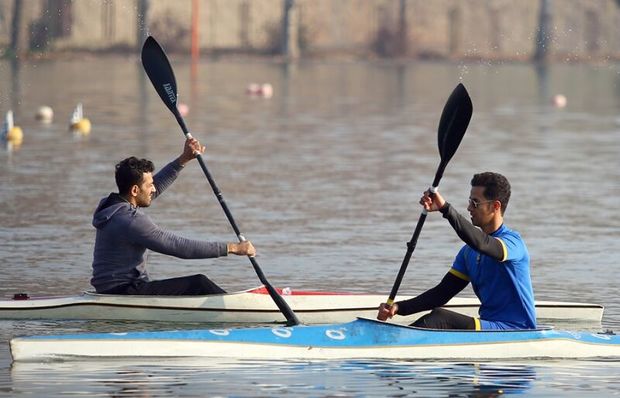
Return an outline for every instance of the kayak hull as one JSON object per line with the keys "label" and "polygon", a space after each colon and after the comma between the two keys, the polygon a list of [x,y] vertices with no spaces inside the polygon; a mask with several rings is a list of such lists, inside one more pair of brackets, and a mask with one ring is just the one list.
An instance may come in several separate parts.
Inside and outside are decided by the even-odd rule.
{"label": "kayak hull", "polygon": [[108,358],[142,358],[153,357],[184,358],[285,359],[466,359],[566,358],[620,358],[620,335],[587,332],[561,331],[551,329],[520,331],[447,331],[422,329],[361,318],[352,322],[317,326],[273,327],[185,330],[149,332],[101,333],[46,336],[20,337],[12,339],[10,343],[11,353],[15,361],[37,361]]}
{"label": "kayak hull", "polygon": [[[249,290],[221,295],[197,296],[144,296],[106,295],[86,292],[79,295],[15,300],[0,300],[0,319],[52,319],[75,320],[128,320],[182,322],[241,323],[284,323],[286,320],[263,287]],[[385,295],[302,291],[291,291],[285,288],[283,296],[303,324],[321,324],[351,321],[361,316],[371,318],[376,316],[378,305],[386,300]],[[537,319],[551,321],[601,322],[604,308],[598,304],[545,301],[536,301]],[[475,298],[462,298],[456,297],[446,304],[445,308],[471,316],[477,316],[480,302]],[[403,317],[396,317],[394,321],[408,325],[424,313]],[[397,299],[407,299],[406,295]]]}

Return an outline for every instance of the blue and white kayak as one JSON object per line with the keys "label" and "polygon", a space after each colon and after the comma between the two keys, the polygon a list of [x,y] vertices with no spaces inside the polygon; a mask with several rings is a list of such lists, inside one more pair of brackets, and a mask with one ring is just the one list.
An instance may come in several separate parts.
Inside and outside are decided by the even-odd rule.
{"label": "blue and white kayak", "polygon": [[571,358],[620,357],[620,336],[608,333],[563,331],[550,329],[521,331],[451,331],[422,329],[361,318],[351,322],[316,326],[270,327],[107,333],[76,334],[21,337],[11,339],[10,346],[13,361],[41,361],[78,359],[167,357],[178,358],[291,359],[350,359],[354,358],[409,359],[477,359],[522,358]]}

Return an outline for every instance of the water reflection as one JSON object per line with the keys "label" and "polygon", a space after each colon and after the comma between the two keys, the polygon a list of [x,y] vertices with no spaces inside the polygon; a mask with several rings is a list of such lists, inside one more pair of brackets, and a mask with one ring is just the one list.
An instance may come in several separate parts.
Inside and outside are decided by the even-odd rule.
{"label": "water reflection", "polygon": [[290,96],[290,84],[298,70],[299,66],[298,63],[293,63],[285,62],[279,65],[278,82],[275,87],[280,91],[276,93],[274,100],[277,101],[279,109],[279,114],[283,117],[287,117],[289,113],[288,105]]}
{"label": "water reflection", "polygon": [[12,58],[9,62],[10,66],[11,78],[11,90],[8,94],[10,97],[11,109],[13,109],[18,116],[20,113],[20,107],[22,95],[21,88],[21,63],[16,58]]}
{"label": "water reflection", "polygon": [[494,397],[509,394],[526,394],[530,396],[571,396],[575,397],[615,395],[620,387],[617,373],[620,369],[619,361],[565,361],[495,362],[422,362],[374,360],[336,361],[274,361],[195,359],[166,359],[166,364],[147,359],[139,361],[109,361],[34,363],[14,363],[9,371],[12,390],[23,394],[48,397],[78,394],[88,391],[88,395],[165,397],[174,396],[305,396],[369,396],[404,397],[412,396],[431,397]]}
{"label": "water reflection", "polygon": [[[403,362],[389,361],[301,361],[297,362],[210,360],[172,360],[164,365],[146,362],[113,361],[49,363],[14,363],[11,369],[12,382],[16,389],[31,392],[57,390],[69,393],[80,388],[112,396],[142,396],[157,397],[187,395],[205,391],[213,395],[241,396],[256,395],[331,396],[335,395],[354,396],[366,395],[385,396],[448,396],[493,397],[510,393],[526,393],[537,380],[535,367],[527,364]],[[230,383],[230,375],[234,375],[236,383]]]}
{"label": "water reflection", "polygon": [[539,105],[541,109],[548,109],[551,96],[550,92],[549,71],[549,66],[544,63],[540,63],[533,66],[536,72],[538,91],[538,97]]}
{"label": "water reflection", "polygon": [[469,363],[423,364],[415,363],[393,364],[386,363],[380,365],[379,369],[375,371],[376,375],[401,388],[404,392],[411,391],[413,386],[428,384],[433,390],[438,386],[450,396],[454,395],[474,397],[493,397],[508,393],[525,393],[536,379],[536,372],[534,367],[529,365],[493,363]]}

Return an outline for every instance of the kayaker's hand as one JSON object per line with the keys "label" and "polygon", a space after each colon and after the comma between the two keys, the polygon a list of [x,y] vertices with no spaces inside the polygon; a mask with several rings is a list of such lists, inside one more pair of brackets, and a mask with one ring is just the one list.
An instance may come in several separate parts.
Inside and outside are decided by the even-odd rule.
{"label": "kayaker's hand", "polygon": [[446,203],[445,199],[436,191],[432,196],[429,189],[424,193],[419,202],[428,212],[436,211],[442,208]]}
{"label": "kayaker's hand", "polygon": [[227,243],[227,252],[238,255],[246,255],[252,257],[256,256],[256,250],[253,245],[250,241],[245,241],[237,243]]}
{"label": "kayaker's hand", "polygon": [[197,157],[198,154],[204,154],[206,147],[200,144],[198,140],[192,137],[186,139],[183,150],[182,154],[180,155],[178,159],[181,166],[185,166],[186,163]]}
{"label": "kayaker's hand", "polygon": [[385,302],[380,304],[377,319],[382,321],[386,321],[387,319],[391,319],[398,311],[398,306],[395,302],[392,306],[388,306]]}

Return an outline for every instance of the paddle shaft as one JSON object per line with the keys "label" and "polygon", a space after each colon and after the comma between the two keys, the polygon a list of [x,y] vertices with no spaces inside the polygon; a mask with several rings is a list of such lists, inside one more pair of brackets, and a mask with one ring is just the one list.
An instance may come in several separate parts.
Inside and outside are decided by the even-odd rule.
{"label": "paddle shaft", "polygon": [[[292,310],[267,279],[254,256],[248,256],[249,259],[261,283],[265,286],[275,303],[286,318],[288,326],[300,325],[300,322]],[[201,154],[197,154],[196,158],[224,212],[240,243],[247,239],[242,235],[228,206],[220,190],[208,169],[204,160]],[[188,138],[192,137],[183,119],[178,111],[173,112],[175,117],[182,130],[184,135]]]}
{"label": "paddle shaft", "polygon": [[[472,115],[472,107],[471,100],[465,88],[462,84],[458,84],[448,99],[443,109],[438,128],[438,147],[441,160],[437,170],[432,184],[429,190],[432,197],[437,190],[445,169],[449,161],[455,153],[464,135]],[[425,208],[421,214],[411,239],[407,245],[407,250],[386,304],[392,306],[416,245],[419,236],[427,216],[428,212]]]}
{"label": "paddle shaft", "polygon": [[[146,72],[163,102],[174,115],[184,134],[188,138],[192,137],[177,107],[178,96],[176,86],[176,81],[172,67],[165,53],[157,41],[150,35],[145,41],[141,54],[142,62]],[[270,296],[287,320],[287,324],[291,327],[300,323],[293,311],[267,280],[260,267],[254,257],[248,256],[255,271],[260,280],[266,288]],[[209,171],[202,156],[198,153],[196,156],[199,163],[226,215],[227,218],[239,240],[240,241],[245,241],[245,237],[241,234],[237,225],[221,193]]]}
{"label": "paddle shaft", "polygon": [[[423,226],[427,217],[428,211],[424,208],[420,215],[411,239],[407,244],[407,250],[393,286],[387,301],[386,303],[390,306],[394,303],[395,298],[398,291],[416,245]],[[441,161],[437,171],[432,185],[429,189],[431,197],[437,192],[438,186],[446,166],[446,162]]]}
{"label": "paddle shaft", "polygon": [[407,244],[407,250],[396,278],[389,296],[387,303],[390,307],[393,305],[396,295],[399,289],[412,255],[415,248],[417,244],[417,241],[427,216],[427,214],[424,210],[420,215],[415,229],[411,239]]}

